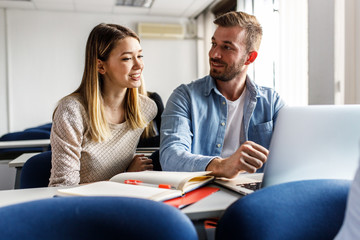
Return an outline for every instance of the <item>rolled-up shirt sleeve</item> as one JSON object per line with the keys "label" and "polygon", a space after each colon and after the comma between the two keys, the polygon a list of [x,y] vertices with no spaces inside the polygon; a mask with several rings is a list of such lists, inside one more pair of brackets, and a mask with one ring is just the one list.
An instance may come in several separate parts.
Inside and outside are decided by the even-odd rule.
{"label": "rolled-up shirt sleeve", "polygon": [[160,158],[162,169],[168,171],[204,171],[209,163],[214,157],[197,154],[192,154],[193,127],[192,110],[193,112],[190,94],[185,85],[182,85],[174,90],[167,102],[166,107],[162,115],[161,131]]}

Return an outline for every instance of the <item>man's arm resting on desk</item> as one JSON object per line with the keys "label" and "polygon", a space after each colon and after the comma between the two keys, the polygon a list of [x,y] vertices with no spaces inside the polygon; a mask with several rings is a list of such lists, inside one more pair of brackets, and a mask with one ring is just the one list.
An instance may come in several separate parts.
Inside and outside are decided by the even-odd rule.
{"label": "man's arm resting on desk", "polygon": [[255,143],[251,141],[247,141],[239,147],[237,151],[229,157],[223,159],[218,157],[213,159],[206,168],[206,171],[212,171],[212,175],[219,177],[233,178],[238,175],[238,173],[245,171],[250,173],[254,173],[257,169],[261,168],[266,161],[269,151],[265,148],[260,145]]}

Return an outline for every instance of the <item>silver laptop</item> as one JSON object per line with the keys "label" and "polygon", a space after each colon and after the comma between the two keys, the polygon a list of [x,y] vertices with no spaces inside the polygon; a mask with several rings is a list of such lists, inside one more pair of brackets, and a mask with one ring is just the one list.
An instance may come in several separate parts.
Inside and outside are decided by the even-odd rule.
{"label": "silver laptop", "polygon": [[215,179],[215,183],[234,191],[239,193],[242,195],[247,195],[259,189],[260,188],[263,177],[263,173],[255,173],[251,174],[247,173],[241,173],[236,177],[232,179],[223,178],[219,178]]}
{"label": "silver laptop", "polygon": [[360,105],[319,105],[319,106],[285,107],[280,110],[272,138],[269,150],[270,151],[264,173],[262,187],[265,187],[286,182],[301,180],[316,179],[353,179],[358,163],[360,136]]}
{"label": "silver laptop", "polygon": [[285,107],[280,110],[270,145],[268,159],[264,169],[264,175],[260,174],[241,174],[236,178],[229,181],[225,180],[216,180],[216,182],[228,188],[245,195],[252,193],[256,189],[260,188],[259,184],[262,179],[261,188],[286,182],[310,179],[353,179],[358,163],[360,136],[360,105],[323,105],[319,106]]}

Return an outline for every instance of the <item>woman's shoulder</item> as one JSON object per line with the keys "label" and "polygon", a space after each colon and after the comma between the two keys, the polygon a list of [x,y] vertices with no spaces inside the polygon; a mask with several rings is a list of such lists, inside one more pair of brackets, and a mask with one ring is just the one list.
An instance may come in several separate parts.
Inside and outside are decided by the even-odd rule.
{"label": "woman's shoulder", "polygon": [[141,94],[139,94],[139,104],[142,110],[141,110],[146,117],[150,121],[156,116],[158,109],[157,111],[157,106],[155,102],[153,100],[146,96]]}
{"label": "woman's shoulder", "polygon": [[66,112],[70,112],[68,111],[74,112],[85,113],[85,108],[83,104],[83,102],[81,98],[78,94],[72,94],[67,96],[66,96],[60,100],[58,104],[57,111]]}
{"label": "woman's shoulder", "polygon": [[64,97],[59,101],[58,105],[63,105],[78,106],[83,105],[82,102],[81,97],[77,94],[70,94],[72,95],[68,95]]}

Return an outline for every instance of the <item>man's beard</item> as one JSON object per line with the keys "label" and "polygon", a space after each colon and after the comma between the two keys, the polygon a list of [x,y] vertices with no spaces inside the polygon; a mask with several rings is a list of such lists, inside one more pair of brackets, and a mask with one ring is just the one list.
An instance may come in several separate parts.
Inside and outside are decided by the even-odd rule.
{"label": "man's beard", "polygon": [[241,59],[240,63],[237,65],[234,64],[229,67],[228,65],[220,60],[214,59],[209,59],[213,62],[218,63],[225,65],[224,70],[224,72],[218,72],[218,70],[216,69],[210,69],[210,76],[217,80],[225,82],[231,81],[233,79],[242,72],[242,68],[245,62],[244,59]]}

